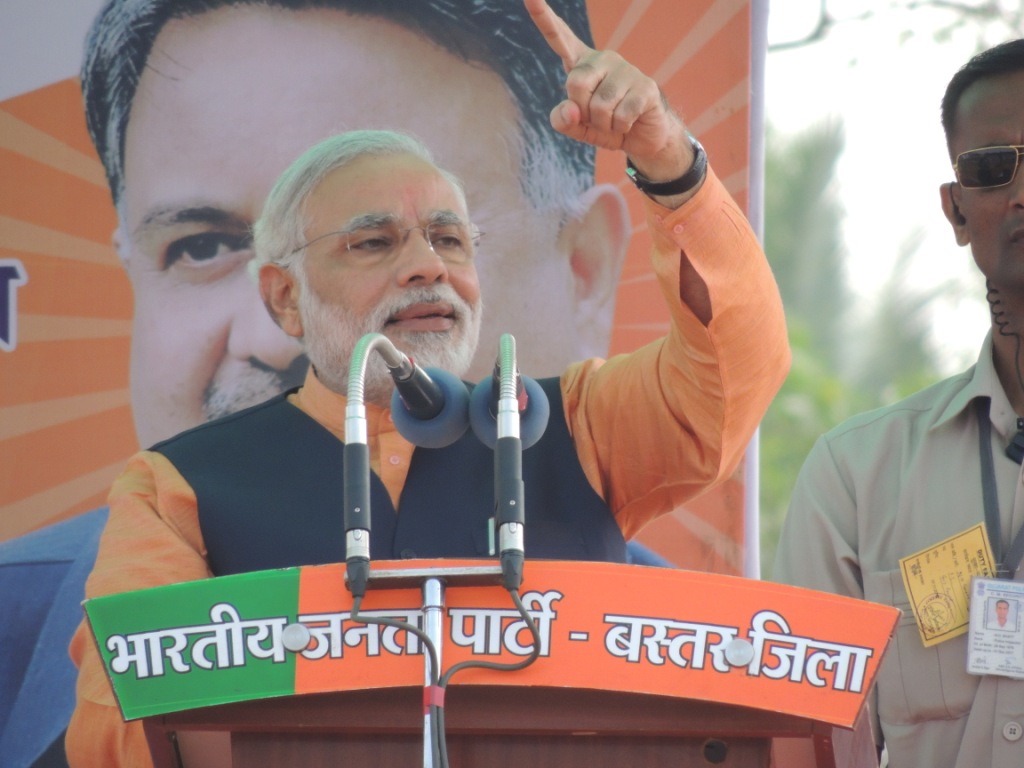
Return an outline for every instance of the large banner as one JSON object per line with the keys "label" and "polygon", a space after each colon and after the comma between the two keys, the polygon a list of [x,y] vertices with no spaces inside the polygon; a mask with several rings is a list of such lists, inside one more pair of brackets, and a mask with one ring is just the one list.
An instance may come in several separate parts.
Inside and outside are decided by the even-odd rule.
{"label": "large banner", "polygon": [[[78,74],[86,32],[101,3],[49,0],[7,10],[0,116],[0,427],[0,541],[102,506],[109,486],[131,452],[216,415],[229,412],[300,380],[300,372],[286,369],[296,352],[265,315],[241,265],[248,257],[245,229],[259,210],[262,192],[293,155],[332,130],[384,126],[413,130],[433,146],[440,162],[464,176],[485,237],[480,254],[486,323],[474,376],[487,375],[502,331],[517,336],[522,371],[535,376],[557,373],[571,359],[631,350],[665,332],[667,318],[648,264],[642,213],[617,157],[597,153],[595,185],[571,205],[535,189],[503,198],[493,190],[508,187],[508,174],[496,154],[525,102],[551,101],[547,90],[505,85],[494,72],[467,65],[392,22],[367,17],[333,32],[328,24],[305,42],[305,57],[287,56],[303,31],[288,10],[219,9],[202,23],[172,20],[148,60],[128,34],[93,41],[94,65],[90,108],[106,154],[106,170],[87,132]],[[596,46],[616,49],[654,77],[707,149],[716,172],[743,207],[750,200],[751,94],[752,26],[749,0],[638,1],[591,0],[586,10]],[[651,527],[641,538],[678,565],[735,574],[743,572],[743,479],[739,478]],[[548,220],[569,215],[589,234],[560,269],[542,236]],[[476,23],[510,27],[500,32],[517,46],[520,21],[500,10]],[[126,72],[96,69],[146,67],[136,93],[118,92]],[[240,23],[233,46],[212,50],[219,27]],[[120,186],[121,228],[107,179]],[[127,1],[125,8],[190,4]],[[546,116],[549,103],[534,104],[533,118]],[[320,9],[305,14],[336,15],[344,11]],[[462,2],[431,3],[458,9]]]}
{"label": "large banner", "polygon": [[[74,703],[75,672],[65,649],[81,614],[84,581],[95,555],[108,487],[133,452],[210,419],[239,409],[301,382],[306,365],[296,344],[272,324],[244,267],[251,256],[249,230],[274,179],[299,153],[326,135],[352,128],[395,128],[415,132],[465,182],[470,213],[484,234],[477,257],[485,309],[481,345],[470,378],[489,376],[502,332],[516,336],[521,371],[533,377],[558,373],[571,360],[632,350],[667,331],[667,315],[650,266],[641,205],[617,156],[582,151],[552,134],[546,116],[561,97],[563,71],[515,0],[267,0],[258,3],[193,0],[40,0],[3,5],[0,16],[0,554],[0,765],[29,766],[42,754],[62,754],[62,734]],[[760,81],[767,2],[751,0],[550,0],[555,10],[596,47],[614,49],[653,76],[706,148],[715,172],[756,223],[759,194]],[[744,561],[744,526],[755,506],[744,477],[757,463],[748,464],[717,490],[647,527],[640,539],[677,566],[734,575],[754,572]]]}

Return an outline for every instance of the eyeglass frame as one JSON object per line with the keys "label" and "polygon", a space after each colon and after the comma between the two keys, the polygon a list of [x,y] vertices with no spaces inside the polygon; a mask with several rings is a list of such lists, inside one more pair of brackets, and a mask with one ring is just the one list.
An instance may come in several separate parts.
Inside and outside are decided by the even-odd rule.
{"label": "eyeglass frame", "polygon": [[[1013,183],[1024,157],[1024,145],[996,145],[998,146],[978,147],[958,154],[953,164],[954,174],[959,185],[966,189],[995,189],[1007,186]],[[1013,149],[1016,153],[1016,160],[1010,178],[1005,182],[999,184],[987,185],[969,185],[961,181],[959,166],[960,160],[966,155],[978,152],[982,152],[990,150],[1001,150],[1004,149]]]}
{"label": "eyeglass frame", "polygon": [[[432,220],[427,223],[408,227],[398,226],[397,218],[391,214],[364,214],[353,218],[342,228],[321,234],[290,251],[288,255],[293,255],[326,238],[339,235],[349,236],[361,230],[384,229],[393,226],[395,231],[401,237],[400,244],[404,246],[413,230],[420,230],[431,251],[437,254],[433,242],[429,236],[428,230],[432,227],[460,226],[466,229],[469,236],[469,242],[475,250],[484,234],[474,223],[463,221],[456,213],[449,211],[434,213]],[[345,241],[346,251],[351,252],[350,241]]]}

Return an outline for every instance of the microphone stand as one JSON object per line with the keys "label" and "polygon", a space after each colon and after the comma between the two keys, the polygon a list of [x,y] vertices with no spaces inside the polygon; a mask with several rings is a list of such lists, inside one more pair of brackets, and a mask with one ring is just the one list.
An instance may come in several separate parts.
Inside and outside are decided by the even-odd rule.
{"label": "microphone stand", "polygon": [[[353,351],[349,371],[344,434],[345,442],[343,453],[343,510],[346,535],[346,580],[349,591],[356,597],[364,596],[369,576],[371,516],[370,505],[370,461],[364,391],[367,361],[371,352],[376,351],[382,356],[392,376],[405,382],[423,373],[382,333],[369,333],[360,338]],[[421,408],[427,404],[419,401],[412,405]]]}
{"label": "microphone stand", "polygon": [[355,346],[350,364],[345,422],[345,443],[343,457],[343,508],[346,537],[346,585],[354,599],[352,618],[358,621],[398,625],[395,620],[372,617],[359,617],[358,608],[371,581],[393,588],[406,588],[419,583],[423,597],[423,629],[401,623],[404,628],[418,635],[424,643],[424,703],[423,764],[425,768],[437,768],[440,762],[438,724],[443,722],[437,712],[443,705],[443,694],[437,683],[441,673],[441,651],[443,642],[444,588],[450,580],[467,585],[495,584],[500,573],[495,566],[466,567],[422,570],[370,571],[370,463],[365,402],[365,376],[368,357],[372,351],[378,351],[393,374],[397,371],[404,377],[413,372],[409,359],[383,334],[371,333],[363,336]]}
{"label": "microphone stand", "polygon": [[[535,626],[517,597],[523,574],[524,483],[522,477],[522,451],[514,337],[505,333],[500,340],[500,392],[497,417],[497,441],[495,447],[495,524],[499,532],[500,566],[485,565],[370,572],[370,463],[364,390],[367,359],[372,350],[380,353],[394,376],[408,377],[414,367],[383,333],[364,334],[353,350],[348,381],[343,462],[343,508],[346,537],[346,585],[353,596],[352,620],[400,627],[417,635],[424,643],[424,692],[423,767],[436,768],[447,763],[443,729],[444,689],[451,674],[468,663],[464,662],[451,670],[441,684],[441,651],[443,644],[444,597],[446,583],[455,583],[468,586],[501,583],[511,592],[534,637],[535,651],[526,661],[504,667],[515,670],[535,661],[541,643]],[[359,608],[371,580],[388,588],[407,588],[415,583],[421,586],[423,628],[383,617],[360,617]]]}

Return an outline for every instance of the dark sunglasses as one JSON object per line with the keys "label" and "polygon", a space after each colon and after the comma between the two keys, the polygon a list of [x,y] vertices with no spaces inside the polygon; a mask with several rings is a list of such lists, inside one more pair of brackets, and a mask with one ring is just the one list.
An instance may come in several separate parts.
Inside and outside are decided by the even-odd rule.
{"label": "dark sunglasses", "polygon": [[996,146],[970,150],[960,154],[953,165],[958,182],[965,188],[992,188],[1008,185],[1014,181],[1017,168],[1024,156],[1024,146]]}

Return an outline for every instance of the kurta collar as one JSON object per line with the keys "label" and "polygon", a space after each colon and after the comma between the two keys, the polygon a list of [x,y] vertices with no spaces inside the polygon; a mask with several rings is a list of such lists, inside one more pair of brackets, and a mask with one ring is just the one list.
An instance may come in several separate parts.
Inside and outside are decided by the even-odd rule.
{"label": "kurta collar", "polygon": [[[316,375],[311,365],[302,387],[288,398],[290,402],[327,428],[340,439],[344,439],[347,396],[331,391]],[[390,412],[372,403],[365,403],[367,423],[386,429],[391,423]]]}

